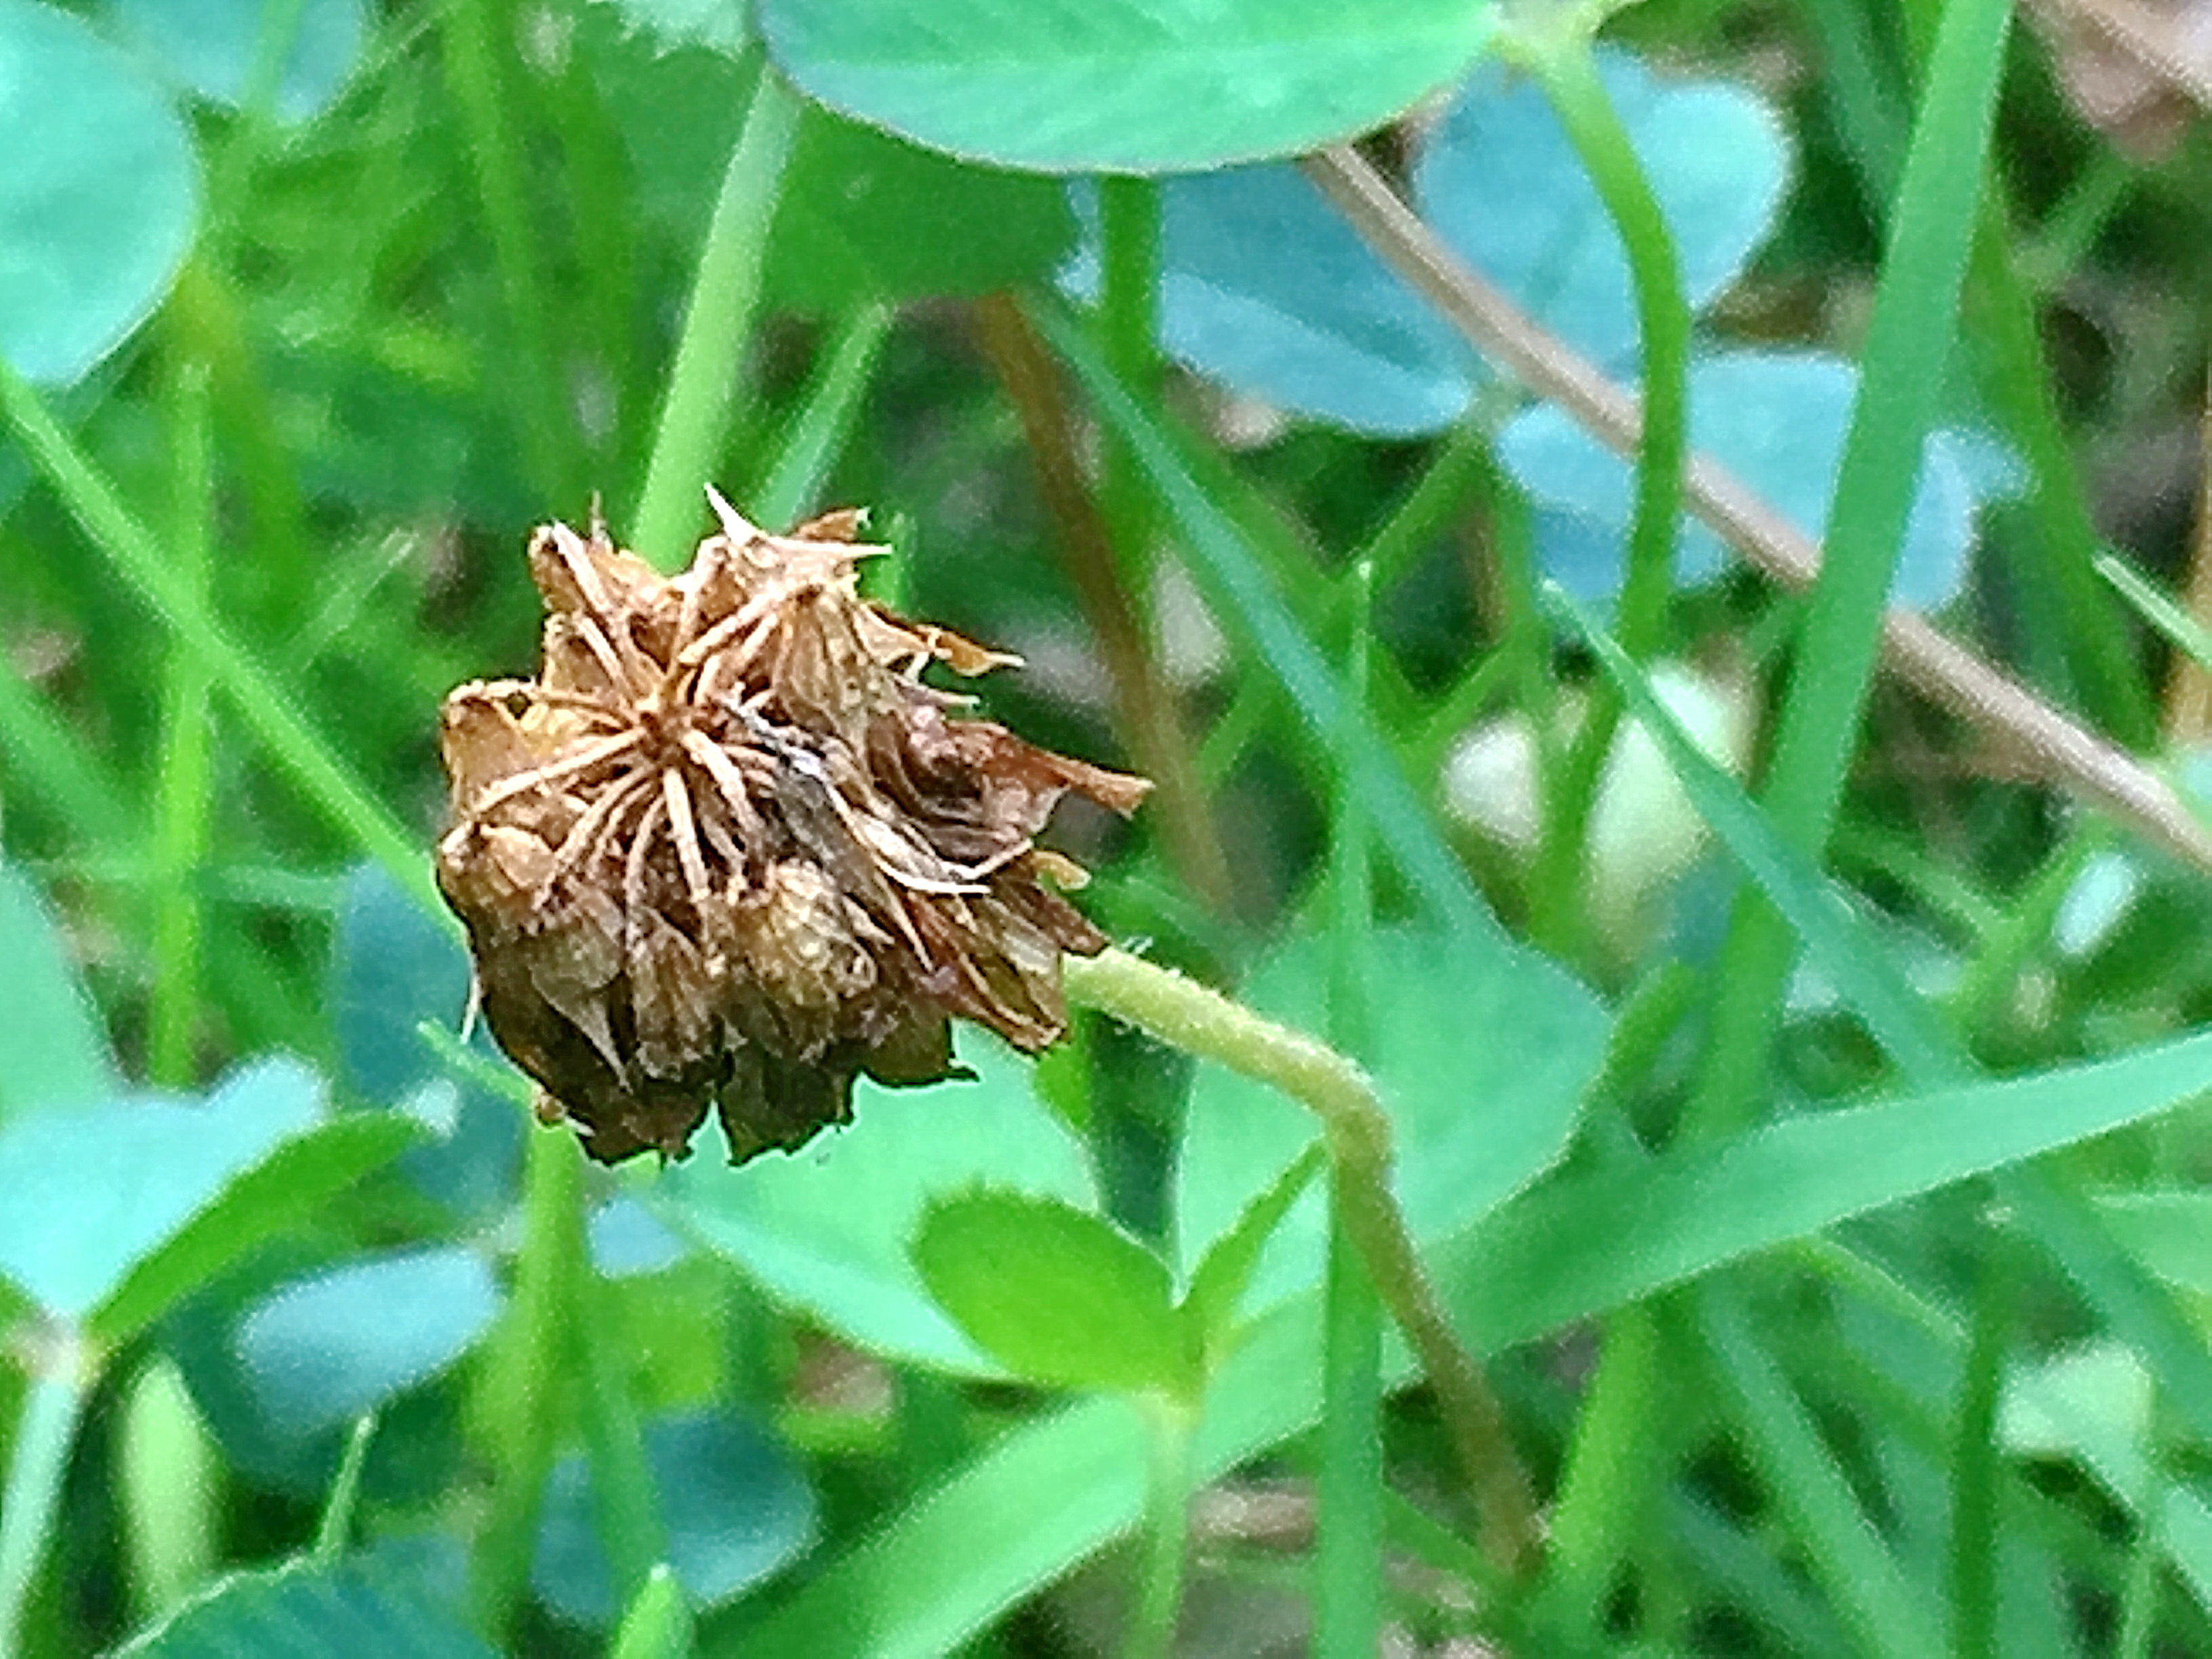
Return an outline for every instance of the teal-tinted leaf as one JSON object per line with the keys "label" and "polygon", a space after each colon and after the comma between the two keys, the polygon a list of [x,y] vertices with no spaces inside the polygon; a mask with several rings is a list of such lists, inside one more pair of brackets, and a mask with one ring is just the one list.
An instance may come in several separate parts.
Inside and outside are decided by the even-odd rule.
{"label": "teal-tinted leaf", "polygon": [[492,1650],[471,1632],[456,1598],[441,1577],[413,1565],[408,1553],[394,1550],[329,1565],[302,1559],[275,1570],[234,1574],[120,1650],[117,1659],[242,1659],[245,1656],[310,1659],[492,1659]]}
{"label": "teal-tinted leaf", "polygon": [[[1849,363],[1818,354],[1729,352],[1693,362],[1690,374],[1691,432],[1696,449],[1721,461],[1808,536],[1819,536],[1832,496],[1857,377]],[[1538,520],[1538,557],[1547,572],[1579,599],[1609,598],[1620,583],[1620,553],[1630,518],[1632,483],[1628,467],[1553,405],[1535,405],[1512,420],[1499,437],[1499,456],[1545,514]],[[1937,433],[1929,446],[1893,589],[1894,601],[1925,611],[1941,605],[1956,594],[1975,532],[1975,516],[1987,497],[1977,486],[2004,480],[1967,457],[1979,452],[1959,434]],[[1710,531],[1685,519],[1676,566],[1678,580],[1686,586],[1709,580],[1725,567],[1725,552]],[[1557,533],[1561,520],[1574,526],[1568,534]]]}
{"label": "teal-tinted leaf", "polygon": [[314,1214],[325,1203],[386,1164],[421,1137],[417,1125],[396,1113],[344,1116],[279,1147],[270,1158],[230,1183],[222,1194],[131,1271],[92,1319],[92,1332],[102,1340],[118,1345],[158,1317],[179,1299],[243,1260],[270,1238]]}
{"label": "teal-tinted leaf", "polygon": [[[1376,995],[1368,1065],[1397,1133],[1394,1182],[1416,1239],[1430,1239],[1467,1224],[1543,1171],[1565,1149],[1582,1095],[1599,1066],[1607,1036],[1604,1015],[1587,991],[1548,960],[1531,952],[1474,951],[1443,934],[1386,929],[1374,937]],[[1316,1127],[1309,1111],[1264,1086],[1218,1068],[1201,1066],[1193,1091],[1177,1176],[1179,1235],[1187,1269],[1310,1144]],[[1329,951],[1325,941],[1304,938],[1285,948],[1255,974],[1243,995],[1251,1006],[1304,1031],[1326,1029]],[[1263,1254],[1245,1302],[1258,1312],[1320,1282],[1325,1249],[1324,1208],[1316,1194],[1291,1206]]]}
{"label": "teal-tinted leaf", "polygon": [[132,1269],[216,1200],[224,1187],[322,1120],[321,1091],[315,1075],[294,1060],[273,1059],[240,1069],[204,1101],[142,1097],[26,1113],[0,1132],[0,1270],[53,1314],[80,1319],[103,1301]]}
{"label": "teal-tinted leaf", "polygon": [[[1476,359],[1455,331],[1380,259],[1294,166],[1278,163],[1172,179],[1163,185],[1159,329],[1162,346],[1189,368],[1282,410],[1380,436],[1415,436],[1441,429],[1465,413],[1479,371]],[[1096,293],[1097,279],[1095,228],[1063,279],[1069,290],[1086,299]],[[1075,198],[1093,227],[1092,191],[1081,185]]]}
{"label": "teal-tinted leaf", "polygon": [[[726,1603],[796,1559],[812,1540],[815,1524],[814,1496],[796,1462],[781,1443],[744,1418],[723,1412],[692,1413],[648,1423],[642,1435],[667,1536],[669,1560],[692,1608],[702,1611]],[[546,1606],[572,1624],[604,1630],[617,1615],[606,1559],[594,1530],[589,1472],[584,1459],[569,1456],[556,1466],[548,1483],[532,1576],[533,1589]]]}
{"label": "teal-tinted leaf", "polygon": [[685,1254],[686,1244],[643,1205],[628,1194],[619,1194],[590,1214],[586,1235],[594,1268],[605,1277],[617,1279],[652,1274],[672,1267]]}
{"label": "teal-tinted leaf", "polygon": [[236,109],[243,100],[263,49],[263,30],[283,24],[285,12],[294,12],[292,38],[275,91],[273,113],[286,124],[305,121],[323,112],[338,94],[361,52],[367,28],[363,0],[303,0],[295,9],[269,0],[195,0],[185,6],[170,0],[108,0],[118,31],[137,40],[166,79],[211,102]]}
{"label": "teal-tinted leaf", "polygon": [[79,379],[149,316],[165,294],[189,246],[199,191],[196,164],[183,125],[167,103],[126,56],[99,38],[82,20],[33,0],[0,0],[0,357],[30,380],[61,386]]}
{"label": "teal-tinted leaf", "polygon": [[802,117],[772,231],[764,279],[770,302],[811,313],[838,314],[866,303],[942,296],[972,297],[1017,286],[1049,273],[1072,245],[1075,224],[1060,186],[1048,180],[952,160],[811,106]]}
{"label": "teal-tinted leaf", "polygon": [[1056,1200],[980,1189],[938,1199],[925,1211],[912,1250],[924,1285],[977,1346],[1018,1376],[1051,1387],[1186,1392],[1196,1382],[1195,1353],[1172,1304],[1168,1267],[1153,1252],[1097,1216]]}
{"label": "teal-tinted leaf", "polygon": [[1183,1307],[1201,1345],[1216,1354],[1224,1351],[1237,1326],[1242,1301],[1265,1247],[1292,1206],[1327,1162],[1325,1148],[1318,1140],[1248,1205],[1234,1225],[1207,1249],[1192,1275]]}
{"label": "teal-tinted leaf", "polygon": [[488,1265],[476,1251],[434,1247],[353,1261],[283,1286],[246,1315],[235,1334],[237,1355],[264,1416],[279,1437],[303,1439],[360,1416],[398,1393],[433,1377],[468,1350],[495,1318],[501,1299]]}
{"label": "teal-tinted leaf", "polygon": [[1489,7],[1463,0],[1111,0],[1041,8],[1001,0],[763,0],[759,21],[773,57],[793,80],[820,102],[934,148],[1003,165],[1053,172],[1190,172],[1234,161],[1297,154],[1376,127],[1453,78],[1473,58],[1491,32]]}
{"label": "teal-tinted leaf", "polygon": [[[362,864],[349,873],[333,939],[333,999],[341,1078],[349,1093],[379,1106],[393,1106],[447,1074],[416,1030],[425,1019],[456,1029],[467,1006],[471,969],[461,945],[409,899],[380,866]],[[400,1167],[419,1190],[466,1218],[489,1218],[513,1201],[519,1177],[524,1121],[510,1102],[474,1081],[461,1079],[451,1129],[438,1142],[406,1153]],[[489,1061],[505,1066],[480,1022],[474,1043]]]}
{"label": "teal-tinted leaf", "polygon": [[2190,1188],[2106,1195],[2096,1200],[2096,1206],[2112,1236],[2149,1271],[2172,1285],[2198,1294],[2212,1296],[2212,1192]]}
{"label": "teal-tinted leaf", "polygon": [[[1604,367],[1632,371],[1638,334],[1626,252],[1595,189],[1538,85],[1492,61],[1475,70],[1422,150],[1413,173],[1421,213],[1464,258],[1498,283],[1536,319]],[[1685,296],[1696,313],[1730,285],[1772,227],[1790,172],[1790,146],[1777,115],[1751,92],[1720,82],[1662,82],[1624,52],[1600,51],[1598,73],[1640,159],[1675,241]]]}
{"label": "teal-tinted leaf", "polygon": [[929,1200],[982,1183],[1094,1207],[1093,1185],[1077,1143],[1030,1092],[1027,1065],[994,1039],[963,1027],[957,1039],[962,1057],[979,1078],[920,1090],[885,1091],[864,1083],[857,1092],[854,1126],[826,1134],[794,1156],[763,1158],[735,1171],[700,1159],[666,1172],[654,1196],[665,1219],[732,1259],[772,1292],[870,1349],[927,1364],[992,1374],[996,1370],[939,1310],[911,1265],[907,1249]]}
{"label": "teal-tinted leaf", "polygon": [[0,1052],[9,1058],[0,1071],[0,1122],[33,1106],[86,1104],[115,1093],[121,1085],[91,1000],[66,955],[54,918],[28,877],[17,866],[0,860],[0,960],[8,963],[7,994],[0,997]]}

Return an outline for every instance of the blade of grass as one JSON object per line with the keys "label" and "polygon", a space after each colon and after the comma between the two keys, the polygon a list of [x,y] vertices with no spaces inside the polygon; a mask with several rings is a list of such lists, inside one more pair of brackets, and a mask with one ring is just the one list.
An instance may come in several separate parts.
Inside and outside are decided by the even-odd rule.
{"label": "blade of grass", "polygon": [[1806,1553],[1809,1570],[1863,1651],[1916,1659],[1942,1650],[1941,1618],[1919,1595],[1878,1534],[1869,1526],[1849,1483],[1787,1379],[1771,1360],[1733,1297],[1715,1290],[1695,1301],[1697,1328],[1715,1362],[1707,1374],[1732,1396],[1735,1419],[1758,1445],[1755,1455],[1768,1474],[1769,1499],[1790,1518],[1792,1534]]}
{"label": "blade of grass", "polygon": [[[1322,1431],[1314,1571],[1314,1652],[1326,1659],[1367,1659],[1376,1651],[1382,1614],[1384,1478],[1382,1430],[1383,1309],[1379,1294],[1344,1223],[1341,1178],[1334,1170],[1324,1288]],[[1328,1035],[1332,1048],[1356,1060],[1370,1058],[1370,997],[1379,990],[1372,968],[1373,900],[1367,817],[1354,780],[1340,768],[1331,818],[1330,881],[1334,915]],[[1356,566],[1348,680],[1354,707],[1365,712],[1371,644],[1372,567]]]}
{"label": "blade of grass", "polygon": [[[1582,630],[1607,672],[1619,676],[1638,717],[1656,738],[1692,801],[1841,994],[1915,1088],[1946,1090],[1978,1074],[1970,1055],[1907,983],[1872,930],[1799,850],[1790,845],[1659,703],[1634,665],[1560,597],[1557,608]],[[2123,1337],[2140,1348],[2165,1381],[2175,1409],[2202,1435],[2212,1438],[2212,1357],[2170,1293],[2123,1249],[2087,1203],[2045,1171],[2010,1170],[1997,1182],[1997,1194],[2032,1237]],[[1981,1167],[1992,1169],[2017,1159],[2005,1156]]]}
{"label": "blade of grass", "polygon": [[2095,560],[2096,571],[2124,597],[2138,613],[2172,644],[2208,671],[2212,672],[2212,632],[2116,554],[2102,553]]}
{"label": "blade of grass", "polygon": [[[194,1080],[193,1030],[200,1006],[200,909],[194,881],[210,847],[212,809],[212,760],[209,713],[210,686],[205,665],[178,639],[168,641],[155,836],[159,884],[155,893],[148,1063],[149,1079],[158,1085],[184,1088]],[[174,566],[180,584],[198,605],[212,609],[211,548],[215,509],[209,378],[205,364],[188,358],[176,369],[172,427],[176,489]]]}
{"label": "blade of grass", "polygon": [[814,506],[835,463],[848,441],[871,384],[880,351],[890,331],[895,313],[886,305],[867,305],[848,316],[829,343],[804,394],[798,415],[788,423],[781,450],[746,505],[759,523],[773,527],[793,524]]}
{"label": "blade of grass", "polygon": [[[1948,360],[2011,13],[2007,0],[1959,0],[1946,8],[1928,66],[1927,89],[1909,143],[1826,535],[1821,565],[1801,629],[1762,799],[1785,840],[1818,860],[1830,836],[1882,630],[1886,601],[1942,387],[1934,367]],[[1759,1100],[1794,943],[1788,926],[1754,889],[1741,893],[1723,958],[1707,1059],[1684,1119],[1684,1133],[1706,1133],[1739,1125]]]}
{"label": "blade of grass", "polygon": [[301,793],[324,814],[336,831],[381,865],[426,913],[457,928],[437,895],[419,837],[407,830],[316,730],[298,712],[289,696],[253,658],[227,633],[209,606],[176,571],[163,546],[126,508],[107,481],[58,424],[32,388],[4,364],[0,364],[0,406],[27,453],[89,540],[232,702],[255,738]]}
{"label": "blade of grass", "polygon": [[77,844],[112,851],[134,843],[140,835],[137,817],[119,781],[75,728],[56,711],[39,688],[24,679],[4,654],[0,654],[0,753],[9,763],[14,805],[33,800],[59,817]]}
{"label": "blade of grass", "polygon": [[23,1618],[52,1528],[76,1431],[96,1380],[96,1363],[76,1331],[55,1327],[40,1334],[40,1357],[29,1366],[30,1379],[12,1435],[4,1488],[0,1488],[0,1659],[11,1659],[18,1652]]}
{"label": "blade of grass", "polygon": [[577,466],[580,447],[573,422],[563,416],[574,405],[562,379],[550,331],[553,314],[541,251],[546,216],[532,209],[523,158],[528,135],[519,128],[537,101],[517,95],[507,82],[519,61],[514,47],[516,21],[510,0],[454,0],[442,9],[444,77],[465,125],[479,202],[486,222],[522,386],[507,402],[517,419],[532,483],[549,503],[584,485]]}
{"label": "blade of grass", "polygon": [[1249,663],[1263,668],[1284,689],[1310,737],[1358,783],[1377,840],[1431,911],[1450,926],[1502,947],[1506,937],[1437,831],[1428,810],[1393,761],[1388,744],[1352,706],[1341,684],[1277,593],[1257,553],[1194,473],[1187,450],[1164,421],[1129,394],[1081,330],[1058,307],[1041,303],[1029,308],[1033,323],[1082,385],[1101,422],[1132,451],[1175,526],[1212,610],[1237,635]]}
{"label": "blade of grass", "polygon": [[376,1425],[375,1413],[368,1412],[355,1420],[349,1431],[318,1528],[312,1555],[319,1565],[334,1566],[343,1556],[353,1531],[364,1469]]}
{"label": "blade of grass", "polygon": [[699,258],[641,494],[636,507],[631,544],[655,568],[679,569],[689,559],[705,510],[703,489],[714,481],[758,298],[766,246],[800,110],[799,100],[772,68],[763,65],[757,78],[751,105],[725,173]]}

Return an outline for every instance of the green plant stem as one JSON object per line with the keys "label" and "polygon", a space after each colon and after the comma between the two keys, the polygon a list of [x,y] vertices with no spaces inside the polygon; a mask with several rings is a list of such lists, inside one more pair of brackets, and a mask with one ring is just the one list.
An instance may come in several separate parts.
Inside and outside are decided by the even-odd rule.
{"label": "green plant stem", "polygon": [[[1802,625],[1763,798],[1775,823],[1791,845],[1817,860],[1825,850],[1852,752],[1882,625],[1884,605],[1942,386],[1929,366],[1947,361],[1967,258],[2010,11],[2005,0],[1959,0],[1944,12],[1906,161],[1866,344],[1863,376],[1839,469],[1821,566]],[[1685,1115],[1685,1131],[1706,1135],[1741,1125],[1760,1098],[1794,941],[1787,925],[1754,890],[1742,890],[1725,947],[1706,1063]]]}
{"label": "green plant stem", "polygon": [[1641,435],[1637,455],[1634,508],[1614,632],[1632,657],[1644,660],[1662,645],[1673,585],[1674,550],[1682,507],[1688,443],[1687,370],[1692,322],[1672,235],[1645,171],[1601,80],[1587,39],[1577,36],[1553,48],[1528,54],[1540,84],[1613,221],[1626,252],[1633,283],[1639,331]]}
{"label": "green plant stem", "polygon": [[1124,1645],[1125,1659],[1169,1659],[1177,1624],[1188,1547],[1188,1510],[1193,1477],[1192,1441],[1196,1425],[1194,1409],[1182,1402],[1154,1395],[1145,1401],[1148,1461],[1143,1566],[1138,1608]]}
{"label": "green plant stem", "polygon": [[[1161,374],[1157,347],[1163,226],[1162,204],[1158,182],[1143,177],[1112,176],[1098,180],[1101,281],[1097,317],[1102,352],[1121,383],[1149,404],[1156,397]],[[1154,507],[1141,471],[1127,445],[1115,441],[1105,447],[1100,501],[1125,584],[1139,593],[1146,592],[1152,568],[1156,525]]]}
{"label": "green plant stem", "polygon": [[12,1436],[4,1489],[0,1487],[0,1659],[15,1659],[22,1635],[23,1618],[52,1528],[76,1430],[96,1380],[97,1359],[76,1330],[57,1325],[37,1333],[38,1354],[29,1367],[29,1382]]}
{"label": "green plant stem", "polygon": [[[1341,1169],[1333,1171],[1323,1310],[1322,1411],[1314,1572],[1314,1652],[1328,1659],[1367,1659],[1376,1652],[1381,1622],[1383,1510],[1382,1301],[1343,1218],[1346,1203]],[[1371,1036],[1373,893],[1369,824],[1355,781],[1340,767],[1331,817],[1330,893],[1334,908],[1328,1030],[1332,1047],[1350,1057],[1368,1052]],[[1370,680],[1374,569],[1363,560],[1349,574],[1353,602],[1347,665],[1350,693],[1357,707],[1366,708]]]}
{"label": "green plant stem", "polygon": [[526,185],[523,135],[514,123],[532,103],[508,85],[515,22],[509,0],[453,0],[442,9],[445,78],[466,127],[477,188],[489,231],[521,383],[507,401],[516,413],[532,483],[544,500],[553,501],[584,485],[575,469],[579,447],[552,342],[549,292],[539,251],[544,215],[534,210]]}
{"label": "green plant stem", "polygon": [[[173,636],[167,661],[155,839],[158,882],[155,908],[148,1071],[156,1085],[182,1088],[194,1081],[193,1032],[200,1002],[200,908],[194,884],[210,845],[212,800],[210,679],[203,659]],[[208,368],[188,357],[177,369],[173,425],[177,498],[174,565],[179,582],[201,606],[212,609],[210,581],[214,490]]]}
{"label": "green plant stem", "polygon": [[1318,1042],[1263,1019],[1235,1002],[1175,972],[1111,948],[1093,957],[1066,957],[1062,968],[1071,1002],[1107,1013],[1194,1056],[1216,1061],[1299,1101],[1320,1119],[1330,1155],[1342,1225],[1358,1246],[1377,1291],[1418,1354],[1480,1513],[1480,1537],[1486,1554],[1509,1577],[1524,1577],[1536,1566],[1541,1538],[1532,1488],[1509,1438],[1504,1413],[1480,1369],[1452,1328],[1390,1188],[1391,1126],[1366,1077],[1351,1062]]}
{"label": "green plant stem", "polygon": [[491,1511],[474,1553],[472,1594],[477,1624],[496,1646],[502,1646],[526,1590],[545,1482],[554,1462],[574,1340],[575,1315],[586,1261],[582,1212],[583,1156],[571,1134],[546,1131],[529,1135],[522,1241],[514,1293],[485,1382],[486,1425],[493,1438],[495,1471]]}
{"label": "green plant stem", "polygon": [[714,478],[759,296],[766,246],[800,112],[799,100],[773,69],[763,63],[738,142],[732,153],[702,246],[635,518],[631,544],[656,568],[671,572],[688,562],[704,510],[703,489]]}
{"label": "green plant stem", "polygon": [[570,1321],[570,1332],[583,1384],[584,1434],[589,1454],[596,1525],[613,1577],[616,1599],[625,1606],[643,1592],[653,1567],[668,1558],[668,1540],[629,1387],[627,1347],[620,1342],[611,1286],[586,1263],[578,1263],[576,1292],[593,1317]]}
{"label": "green plant stem", "polygon": [[[1642,661],[1664,643],[1689,438],[1686,380],[1691,320],[1671,234],[1639,158],[1606,92],[1586,36],[1577,32],[1522,50],[1580,161],[1595,186],[1626,252],[1636,298],[1640,343],[1640,438],[1637,452],[1634,508],[1618,607],[1617,634],[1625,649]],[[1619,726],[1620,696],[1607,685],[1600,685],[1555,777],[1547,780],[1544,839],[1537,866],[1533,914],[1550,922],[1549,947],[1573,959],[1580,954],[1586,931],[1587,840],[1589,824]]]}
{"label": "green plant stem", "polygon": [[824,350],[775,460],[746,506],[762,525],[777,529],[792,523],[815,505],[830,470],[848,441],[872,380],[877,360],[890,333],[894,314],[888,306],[870,303],[848,315]]}
{"label": "green plant stem", "polygon": [[1662,1353],[1657,1318],[1653,1308],[1638,1305],[1623,1309],[1607,1321],[1597,1365],[1577,1416],[1551,1522],[1547,1595],[1559,1623],[1577,1640],[1593,1644],[1601,1626],[1604,1599],[1620,1565],[1626,1559],[1650,1497],[1650,1478],[1662,1449],[1653,1444]]}
{"label": "green plant stem", "polygon": [[351,1428],[317,1532],[313,1554],[319,1565],[334,1565],[343,1555],[351,1535],[368,1455],[376,1428],[376,1416],[371,1412],[356,1419]]}
{"label": "green plant stem", "polygon": [[1998,1419],[2012,1304],[2004,1239],[1985,1233],[1972,1331],[1952,1429],[1949,1583],[1953,1646],[1956,1659],[1992,1659],[1997,1652],[1998,1498],[2003,1454],[1998,1441]]}
{"label": "green plant stem", "polygon": [[0,407],[35,467],[57,493],[94,546],[204,668],[211,681],[229,699],[256,739],[340,835],[382,865],[428,914],[458,930],[437,895],[418,837],[400,823],[319,733],[295,711],[291,696],[222,628],[210,606],[177,572],[167,550],[133,516],[26,382],[0,362]]}

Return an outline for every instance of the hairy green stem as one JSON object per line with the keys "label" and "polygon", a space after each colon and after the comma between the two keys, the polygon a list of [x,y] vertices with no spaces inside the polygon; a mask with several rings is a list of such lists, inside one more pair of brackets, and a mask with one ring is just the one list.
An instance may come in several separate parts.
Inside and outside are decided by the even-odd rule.
{"label": "hairy green stem", "polygon": [[1125,1659],[1169,1659],[1179,1616],[1188,1546],[1188,1510],[1193,1478],[1192,1441],[1196,1425],[1193,1410],[1182,1402],[1154,1396],[1145,1401],[1148,1455],[1144,1555],[1139,1604],[1124,1645]]}
{"label": "hairy green stem", "polygon": [[1062,966],[1071,1002],[1109,1014],[1194,1056],[1213,1060],[1286,1094],[1320,1119],[1334,1172],[1337,1212],[1348,1236],[1357,1243],[1378,1292],[1418,1354],[1480,1513],[1480,1539],[1486,1555],[1510,1577],[1524,1577],[1537,1565],[1541,1536],[1532,1487],[1508,1437],[1503,1412],[1480,1369],[1453,1329],[1389,1185],[1392,1127],[1366,1076],[1347,1059],[1314,1040],[1268,1021],[1180,974],[1111,948],[1093,957],[1066,957]]}
{"label": "hairy green stem", "polygon": [[745,507],[749,514],[764,526],[781,530],[814,507],[829,473],[850,435],[895,316],[888,306],[870,303],[850,313],[823,349],[797,413],[787,428],[783,446]]}
{"label": "hairy green stem", "polygon": [[742,132],[727,166],[702,246],[635,521],[630,544],[656,568],[671,572],[688,562],[704,511],[703,488],[712,481],[725,440],[759,295],[764,253],[801,107],[797,97],[769,65],[763,64]]}

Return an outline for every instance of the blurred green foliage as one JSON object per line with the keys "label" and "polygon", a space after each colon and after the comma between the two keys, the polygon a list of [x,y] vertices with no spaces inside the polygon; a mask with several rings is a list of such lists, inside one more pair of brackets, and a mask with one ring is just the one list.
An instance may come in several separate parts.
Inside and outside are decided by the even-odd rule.
{"label": "blurred green foliage", "polygon": [[[2100,133],[2068,101],[2075,45],[2016,29],[1999,1],[1653,1],[1609,21],[1449,0],[933,0],[0,1],[0,1653],[1071,1655],[1125,1644],[1200,1655],[1481,1640],[1523,1653],[2212,1654],[2212,1152],[2209,873],[2018,772],[1987,729],[1865,680],[1888,594],[2195,789],[2212,702],[2185,659],[2202,641],[2203,137]],[[1351,1054],[1396,1133],[1394,1195],[1446,1316],[1486,1364],[1545,1513],[1540,1569],[1501,1572],[1434,1394],[1378,1319],[1308,1115],[1263,1086],[1088,1015],[1040,1062],[963,1031],[969,1081],[861,1097],[850,1129],[749,1167],[587,1168],[465,1014],[468,964],[430,886],[439,700],[460,679],[528,670],[538,619],[522,542],[547,517],[705,520],[682,454],[763,520],[861,502],[893,549],[874,591],[1027,659],[975,690],[1028,736],[1162,781],[1127,830],[1071,815],[1057,834],[1097,875],[1081,902],[1114,936]],[[1297,158],[1390,124],[1368,148],[1458,258],[1651,411],[1634,462],[1517,386],[1334,208]],[[1678,441],[1736,471],[1831,561],[1810,601],[1753,579],[1674,503]]]}

